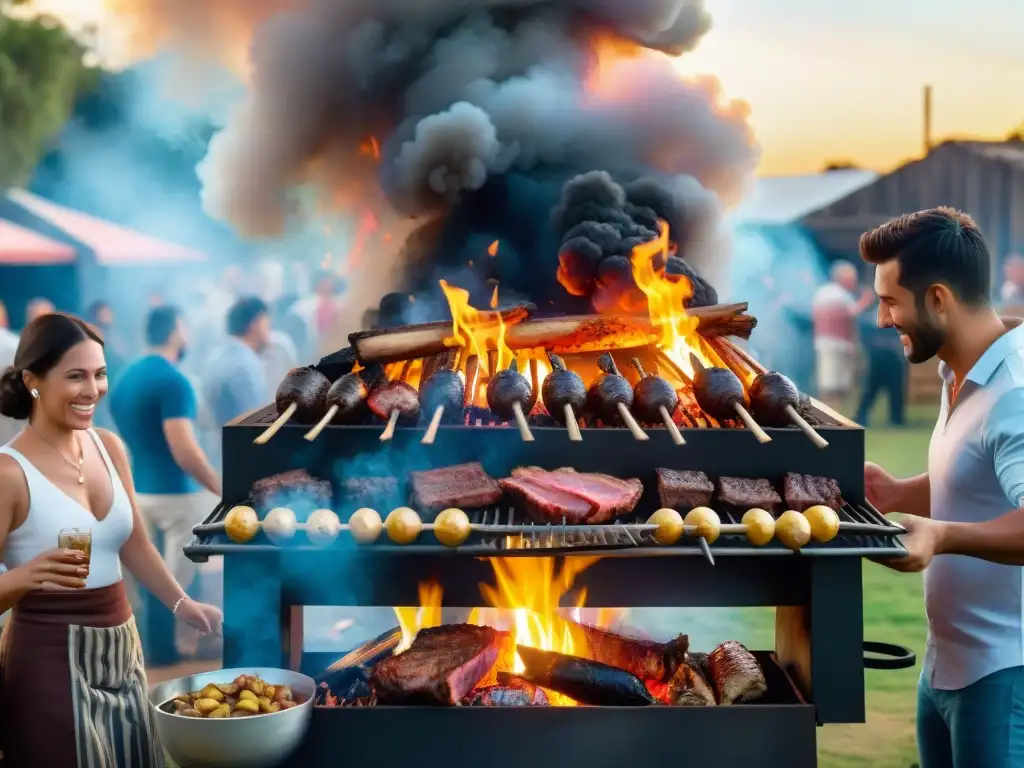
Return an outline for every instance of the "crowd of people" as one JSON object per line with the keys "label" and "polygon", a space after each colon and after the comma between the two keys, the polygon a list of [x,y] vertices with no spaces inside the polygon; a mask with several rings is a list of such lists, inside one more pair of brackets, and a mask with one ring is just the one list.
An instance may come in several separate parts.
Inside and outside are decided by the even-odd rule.
{"label": "crowd of people", "polygon": [[[338,311],[339,281],[331,274],[318,275],[306,295],[265,296],[251,280],[246,293],[242,273],[234,266],[224,271],[216,294],[174,305],[158,292],[151,293],[141,329],[132,332],[130,323],[120,321],[115,303],[99,299],[88,307],[83,318],[103,334],[108,394],[96,403],[93,423],[121,437],[131,458],[137,503],[148,529],[155,534],[169,572],[186,588],[196,583],[196,567],[181,552],[195,526],[213,510],[220,496],[220,426],[271,401],[286,371],[313,358],[332,334]],[[150,650],[149,656],[159,663],[172,663],[199,653],[197,634],[181,622],[169,622],[175,627],[173,647]],[[20,339],[0,302],[0,371],[12,365]],[[23,328],[56,310],[51,301],[41,297],[28,303]],[[0,415],[0,446],[15,438],[24,429],[24,422]],[[130,587],[129,592],[138,614],[146,614],[145,597]],[[163,643],[154,630],[153,643]]]}

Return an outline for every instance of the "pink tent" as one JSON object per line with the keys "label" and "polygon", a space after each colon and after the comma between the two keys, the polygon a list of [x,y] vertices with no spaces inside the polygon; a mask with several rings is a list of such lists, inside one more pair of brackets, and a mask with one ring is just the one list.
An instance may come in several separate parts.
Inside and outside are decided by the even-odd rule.
{"label": "pink tent", "polygon": [[[98,263],[103,266],[143,266],[169,262],[193,262],[206,260],[203,253],[156,238],[58,205],[23,190],[10,190],[7,194],[8,199],[89,248],[94,253]],[[0,255],[4,252],[2,235],[0,235]]]}
{"label": "pink tent", "polygon": [[74,263],[76,257],[76,248],[32,231],[0,218],[0,266],[44,266]]}

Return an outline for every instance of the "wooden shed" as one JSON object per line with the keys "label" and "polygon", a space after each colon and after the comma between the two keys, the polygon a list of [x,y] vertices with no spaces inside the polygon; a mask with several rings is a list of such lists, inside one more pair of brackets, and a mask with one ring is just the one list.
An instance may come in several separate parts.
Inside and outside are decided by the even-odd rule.
{"label": "wooden shed", "polygon": [[[1000,266],[1007,255],[1024,251],[1024,140],[1014,139],[1003,142],[948,141],[936,146],[920,159],[909,162],[861,189],[804,216],[802,222],[824,255],[830,259],[845,258],[859,264],[858,241],[862,233],[903,213],[944,205],[952,206],[971,214],[983,232],[997,265],[993,273],[993,293],[997,292],[1002,278]],[[940,388],[935,365],[913,366],[910,379],[910,402],[935,401]]]}

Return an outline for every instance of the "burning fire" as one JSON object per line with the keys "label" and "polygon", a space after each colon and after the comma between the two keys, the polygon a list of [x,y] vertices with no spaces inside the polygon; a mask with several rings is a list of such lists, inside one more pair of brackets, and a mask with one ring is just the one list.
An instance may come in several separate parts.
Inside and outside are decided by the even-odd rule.
{"label": "burning fire", "polygon": [[672,254],[668,224],[659,220],[659,233],[656,239],[637,245],[632,249],[630,259],[634,281],[646,298],[647,310],[652,325],[659,338],[657,344],[662,354],[677,375],[681,372],[692,379],[694,372],[690,357],[692,352],[707,366],[721,366],[722,362],[705,344],[697,332],[699,320],[686,312],[685,302],[693,296],[693,283],[684,275],[669,275],[666,270],[667,260]]}
{"label": "burning fire", "polygon": [[[481,593],[490,607],[473,609],[467,621],[472,624],[491,626],[511,632],[516,644],[570,655],[587,656],[586,640],[561,613],[560,603],[571,591],[578,575],[597,561],[598,557],[581,557],[565,558],[562,568],[558,569],[555,557],[490,558],[495,576],[496,585],[480,584]],[[441,625],[442,588],[435,581],[419,585],[420,607],[394,609],[402,631],[402,642],[396,653],[408,648],[420,629]],[[622,609],[602,609],[593,625],[607,628],[622,616]],[[568,613],[571,620],[578,621],[586,598],[586,590],[579,590]],[[525,671],[522,659],[516,654],[512,673]],[[551,702],[566,705],[574,704],[571,700],[555,696]]]}
{"label": "burning fire", "polygon": [[[463,348],[468,355],[476,356],[483,373],[490,375],[504,369],[513,357],[513,352],[505,343],[507,324],[499,312],[483,312],[472,307],[469,302],[469,292],[441,280],[440,285],[448,303],[453,320],[452,335],[444,340],[446,346]],[[491,359],[488,352],[493,352],[493,370],[491,370]],[[497,287],[494,296],[496,306]]]}

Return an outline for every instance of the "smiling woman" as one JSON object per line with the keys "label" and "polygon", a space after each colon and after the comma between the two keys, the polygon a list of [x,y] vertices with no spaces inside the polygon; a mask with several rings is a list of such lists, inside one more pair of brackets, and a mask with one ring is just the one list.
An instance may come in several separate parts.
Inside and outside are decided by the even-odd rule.
{"label": "smiling woman", "polygon": [[[0,611],[13,608],[0,643],[0,742],[5,766],[133,765],[142,768],[164,766],[146,695],[147,686],[137,632],[121,578],[121,563],[184,621],[205,632],[219,630],[220,615],[216,608],[191,602],[164,565],[139,520],[131,473],[123,446],[113,434],[91,428],[94,409],[108,389],[102,339],[97,330],[76,317],[53,313],[39,316],[23,331],[13,365],[0,378],[0,414],[29,421],[26,428],[0,451],[0,552],[8,570],[0,575]],[[84,553],[59,547],[68,528],[89,541]]]}

